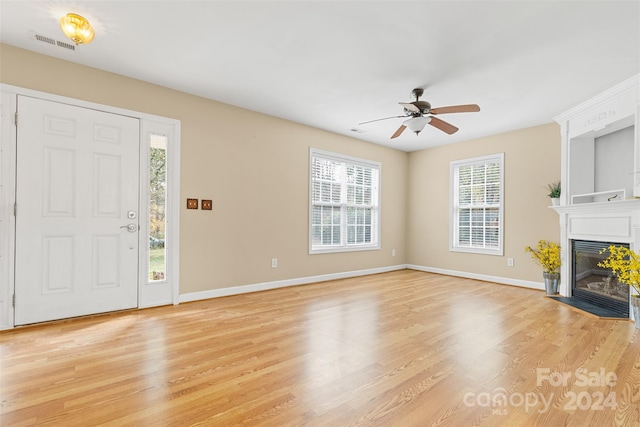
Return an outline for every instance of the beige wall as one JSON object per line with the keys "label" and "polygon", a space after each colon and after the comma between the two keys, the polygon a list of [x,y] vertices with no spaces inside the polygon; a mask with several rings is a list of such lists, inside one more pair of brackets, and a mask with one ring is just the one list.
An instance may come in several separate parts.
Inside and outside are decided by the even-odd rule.
{"label": "beige wall", "polygon": [[[267,116],[143,82],[0,44],[0,82],[22,87],[127,109],[179,119],[182,123],[181,184],[181,294],[250,284],[406,264],[522,280],[540,282],[540,270],[523,250],[526,245],[533,245],[540,239],[559,240],[558,216],[549,207],[545,184],[560,178],[560,133],[557,125],[550,124],[451,145],[437,147],[409,154]],[[308,255],[308,152],[310,146],[382,162],[382,249],[378,251],[314,255]],[[449,161],[505,152],[505,256],[454,253],[448,252],[449,198]],[[213,211],[186,210],[184,204],[187,197],[213,200]],[[271,258],[278,258],[279,268],[271,269]],[[507,267],[507,257],[515,258],[515,267]]]}
{"label": "beige wall", "polygon": [[[526,245],[534,246],[540,238],[559,242],[560,236],[559,217],[549,206],[547,184],[560,178],[561,143],[559,126],[555,124],[544,125],[412,153],[409,164],[409,200],[407,229],[411,230],[407,241],[408,263],[423,266],[527,281],[542,282],[540,269],[523,250]],[[450,199],[449,176],[449,161],[494,154],[503,152],[505,157],[504,228],[504,256],[497,256],[449,252],[449,203]],[[514,258],[514,267],[507,267],[507,257]]]}
{"label": "beige wall", "polygon": [[[403,264],[407,262],[405,246],[406,224],[408,154],[398,151],[267,116],[143,82],[0,44],[0,82],[11,85],[181,120],[181,217],[180,266],[181,294],[227,287]],[[308,164],[309,146],[382,162],[382,221],[381,250],[351,253],[308,255]],[[186,198],[213,199],[213,211],[185,210]],[[278,269],[271,269],[271,258],[278,258]],[[391,249],[397,249],[396,257],[391,256]]]}

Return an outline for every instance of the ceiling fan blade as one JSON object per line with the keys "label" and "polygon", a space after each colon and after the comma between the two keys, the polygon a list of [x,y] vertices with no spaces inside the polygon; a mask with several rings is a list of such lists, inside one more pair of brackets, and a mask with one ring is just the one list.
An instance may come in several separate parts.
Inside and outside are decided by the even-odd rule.
{"label": "ceiling fan blade", "polygon": [[448,134],[452,134],[458,131],[459,129],[449,123],[435,117],[431,116],[429,124],[443,131]]}
{"label": "ceiling fan blade", "polygon": [[402,124],[391,137],[390,139],[393,139],[401,135],[404,130],[405,130],[407,126],[406,126],[403,124]]}
{"label": "ceiling fan blade", "polygon": [[394,116],[377,119],[363,122],[361,123],[358,124],[361,125],[378,121],[390,119],[395,118],[405,118],[408,116],[402,115],[400,116]]}
{"label": "ceiling fan blade", "polygon": [[406,109],[412,112],[419,113],[421,113],[420,109],[415,105],[413,103],[409,103],[399,102],[399,104],[403,106]]}
{"label": "ceiling fan blade", "polygon": [[480,111],[480,107],[475,104],[466,104],[468,105],[463,105],[451,106],[435,108],[431,109],[431,114],[459,113],[466,112],[476,112]]}

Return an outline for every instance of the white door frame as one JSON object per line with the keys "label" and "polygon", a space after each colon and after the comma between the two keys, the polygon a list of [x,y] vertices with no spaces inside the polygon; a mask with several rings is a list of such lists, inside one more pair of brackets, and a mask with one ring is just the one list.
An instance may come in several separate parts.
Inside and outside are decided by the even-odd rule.
{"label": "white door frame", "polygon": [[[21,95],[138,118],[141,123],[140,144],[140,228],[146,231],[139,233],[140,238],[138,295],[139,308],[179,303],[179,274],[180,156],[180,124],[179,120],[93,103],[4,84],[0,84],[0,330],[14,328],[14,317],[13,300],[15,277],[14,267],[15,255],[15,222],[14,209],[16,198],[16,134],[15,117],[17,96]],[[149,282],[147,267],[148,258],[148,215],[144,214],[147,207],[149,155],[148,143],[150,134],[164,135],[168,138],[167,159],[167,190],[168,220],[166,226],[166,250],[167,260],[165,280]]]}

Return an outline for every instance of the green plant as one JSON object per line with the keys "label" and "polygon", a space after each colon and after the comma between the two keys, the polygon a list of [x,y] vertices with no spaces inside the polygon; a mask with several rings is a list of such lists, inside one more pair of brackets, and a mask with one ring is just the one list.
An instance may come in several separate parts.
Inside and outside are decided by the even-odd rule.
{"label": "green plant", "polygon": [[529,246],[525,247],[525,251],[531,253],[532,259],[542,266],[544,273],[558,273],[561,265],[560,249],[561,249],[559,244],[545,240],[540,240],[537,245],[536,249]]}
{"label": "green plant", "polygon": [[555,181],[551,183],[547,185],[547,187],[549,192],[548,196],[551,198],[556,198],[560,197],[561,191],[561,182],[559,181]]}
{"label": "green plant", "polygon": [[602,254],[609,251],[609,256],[598,264],[599,267],[605,268],[609,268],[617,278],[619,282],[627,284],[634,289],[640,295],[640,256],[626,247],[611,245],[599,252]]}

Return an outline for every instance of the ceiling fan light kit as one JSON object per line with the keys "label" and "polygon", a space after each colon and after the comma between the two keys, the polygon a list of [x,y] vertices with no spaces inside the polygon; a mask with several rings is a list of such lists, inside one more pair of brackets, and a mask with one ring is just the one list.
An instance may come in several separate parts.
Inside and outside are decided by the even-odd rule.
{"label": "ceiling fan light kit", "polygon": [[87,44],[94,40],[95,31],[86,19],[79,15],[72,13],[68,13],[60,19],[60,25],[63,32],[68,38],[75,42],[76,45],[83,44]]}
{"label": "ceiling fan light kit", "polygon": [[404,112],[404,116],[396,116],[373,120],[361,123],[361,125],[367,123],[394,118],[408,118],[394,133],[391,137],[391,139],[398,137],[408,127],[417,135],[422,131],[427,123],[442,131],[448,134],[452,134],[460,130],[451,124],[433,116],[439,114],[470,112],[476,112],[480,111],[480,107],[475,104],[470,104],[433,108],[430,103],[419,99],[423,94],[424,90],[421,88],[414,88],[411,94],[417,99],[412,102],[398,102],[403,106]]}
{"label": "ceiling fan light kit", "polygon": [[424,128],[431,120],[431,117],[418,116],[420,117],[414,117],[407,120],[402,124],[406,125],[413,133],[419,134]]}

